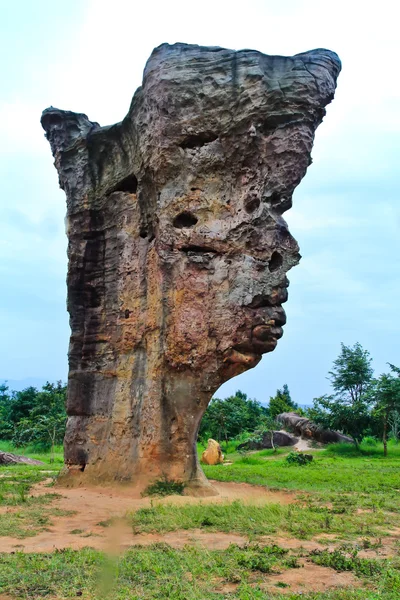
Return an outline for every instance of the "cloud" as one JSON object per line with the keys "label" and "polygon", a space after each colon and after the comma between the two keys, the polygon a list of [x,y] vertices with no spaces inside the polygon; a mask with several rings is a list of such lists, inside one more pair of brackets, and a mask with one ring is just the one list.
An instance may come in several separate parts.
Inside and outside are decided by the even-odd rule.
{"label": "cloud", "polygon": [[287,380],[297,401],[303,402],[327,390],[326,375],[342,341],[350,344],[360,339],[376,357],[377,368],[383,368],[387,359],[399,364],[397,303],[400,295],[399,236],[400,222],[398,157],[400,153],[400,79],[395,75],[398,70],[398,21],[389,3],[339,1],[322,9],[320,0],[290,0],[280,3],[270,0],[248,0],[244,11],[243,3],[236,0],[205,0],[194,5],[182,0],[150,3],[125,0],[57,3],[41,0],[25,6],[23,11],[10,5],[2,38],[5,67],[0,108],[1,159],[0,164],[0,271],[5,290],[2,299],[3,376],[18,379],[30,374],[53,378],[65,378],[68,322],[65,306],[66,240],[64,230],[65,196],[58,188],[57,175],[39,121],[42,109],[50,105],[83,112],[103,125],[121,120],[127,111],[134,91],[140,84],[144,65],[152,49],[163,42],[187,42],[239,48],[254,48],[270,54],[291,54],[322,46],[338,51],[343,63],[336,97],[316,135],[312,165],[295,194],[293,209],[284,215],[300,245],[303,261],[288,274],[291,280],[285,334],[275,352],[266,356],[258,368],[227,384],[231,391],[243,385],[249,394],[264,400]]}

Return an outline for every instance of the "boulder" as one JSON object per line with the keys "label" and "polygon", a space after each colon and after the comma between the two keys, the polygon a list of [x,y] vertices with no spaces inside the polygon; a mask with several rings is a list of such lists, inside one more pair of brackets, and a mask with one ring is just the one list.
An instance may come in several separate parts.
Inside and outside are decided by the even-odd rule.
{"label": "boulder", "polygon": [[350,443],[354,443],[354,440],[350,437],[336,431],[324,429],[317,424],[306,418],[292,412],[280,413],[275,419],[282,424],[282,426],[295,434],[306,439],[312,439],[321,443],[338,443],[343,442]]}
{"label": "boulder", "polygon": [[22,464],[35,465],[43,465],[46,464],[38,460],[18,455],[12,453],[4,452],[0,451],[0,465]]}
{"label": "boulder", "polygon": [[220,444],[216,441],[212,439],[208,439],[208,444],[206,450],[202,453],[201,460],[202,463],[208,465],[214,465],[223,463],[224,457],[222,453]]}

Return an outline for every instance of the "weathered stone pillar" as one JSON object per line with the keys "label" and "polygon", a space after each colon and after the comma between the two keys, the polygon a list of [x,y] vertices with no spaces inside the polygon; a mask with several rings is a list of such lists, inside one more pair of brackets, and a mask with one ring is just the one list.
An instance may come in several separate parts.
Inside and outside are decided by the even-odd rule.
{"label": "weathered stone pillar", "polygon": [[198,463],[195,445],[199,423],[211,397],[224,381],[256,365],[264,353],[274,350],[286,319],[281,305],[287,298],[287,271],[300,260],[298,248],[281,214],[291,206],[293,191],[307,170],[315,132],[333,95],[341,64],[335,53],[321,49],[290,57],[268,56],[252,50],[235,51],[182,44],[164,44],[154,50],[145,68],[142,88],[137,89],[127,116],[121,123],[105,128],[89,121],[86,115],[50,108],[43,112],[42,122],[54,156],[60,183],[67,195],[68,271],[68,305],[71,329],[69,354],[68,421],[65,443],[66,482],[90,482],[125,481],[140,485],[160,476],[183,480],[194,490],[207,492],[209,487]]}

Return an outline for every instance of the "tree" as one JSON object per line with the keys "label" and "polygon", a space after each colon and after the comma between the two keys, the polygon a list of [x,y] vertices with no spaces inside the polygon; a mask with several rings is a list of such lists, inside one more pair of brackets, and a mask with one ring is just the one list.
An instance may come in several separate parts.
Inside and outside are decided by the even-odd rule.
{"label": "tree", "polygon": [[332,386],[335,392],[342,398],[349,403],[356,403],[362,400],[367,392],[373,376],[372,359],[369,352],[363,349],[360,343],[357,343],[352,347],[341,344],[341,352],[337,359],[333,363],[333,369],[329,373]]}
{"label": "tree", "polygon": [[361,400],[356,403],[350,403],[342,398],[335,395],[326,395],[313,399],[313,407],[307,411],[307,417],[311,420],[319,424],[323,429],[330,429],[341,432],[352,437],[357,447],[366,433],[371,424],[371,417],[369,409],[370,402],[366,399]]}
{"label": "tree", "polygon": [[[66,399],[66,386],[59,382],[52,384],[47,382],[39,393],[37,390],[31,399],[30,409],[25,411],[23,416],[14,424],[12,440],[16,446],[22,446],[31,443],[42,449],[50,449],[52,454],[52,460],[54,456],[54,446],[62,442],[65,433],[66,415],[65,405]],[[21,393],[26,400],[28,395]]]}
{"label": "tree", "polygon": [[255,435],[259,434],[259,437],[262,439],[265,433],[269,436],[270,440],[271,446],[275,453],[277,449],[274,444],[274,432],[279,428],[280,430],[280,425],[275,419],[270,416],[267,416],[264,421],[263,426],[260,430],[256,430]]}
{"label": "tree", "polygon": [[[373,415],[380,420],[382,427],[382,438],[384,449],[384,456],[387,456],[387,444],[388,430],[392,423],[397,423],[397,417],[400,411],[400,369],[391,365],[392,374],[382,374],[375,383],[374,395],[375,399],[375,405],[373,411]],[[396,372],[396,376],[392,375]]]}
{"label": "tree", "polygon": [[325,428],[338,430],[352,436],[357,446],[371,423],[370,406],[373,400],[370,393],[372,384],[373,370],[371,364],[372,360],[368,351],[363,349],[360,343],[356,343],[353,347],[342,344],[340,354],[333,364],[333,368],[328,374],[334,391],[334,395],[327,395],[314,399],[313,408],[308,411],[308,416]]}
{"label": "tree", "polygon": [[9,389],[6,383],[0,385],[0,439],[9,439],[12,434],[12,426],[10,423],[9,412],[10,414],[10,406],[11,398],[9,393]]}
{"label": "tree", "polygon": [[217,439],[218,441],[232,439],[244,431],[253,431],[262,424],[263,420],[267,415],[267,409],[254,399],[248,399],[246,394],[238,390],[235,395],[224,399],[220,399],[216,398],[212,399],[203,417],[199,432],[200,438],[211,437]]}
{"label": "tree", "polygon": [[269,406],[269,414],[272,419],[276,418],[278,414],[285,412],[292,412],[298,410],[298,405],[293,402],[291,398],[290,392],[287,384],[284,384],[282,389],[278,389],[274,397],[270,397]]}
{"label": "tree", "polygon": [[400,410],[394,410],[389,416],[388,422],[391,429],[391,435],[396,442],[396,443],[399,441],[400,437]]}

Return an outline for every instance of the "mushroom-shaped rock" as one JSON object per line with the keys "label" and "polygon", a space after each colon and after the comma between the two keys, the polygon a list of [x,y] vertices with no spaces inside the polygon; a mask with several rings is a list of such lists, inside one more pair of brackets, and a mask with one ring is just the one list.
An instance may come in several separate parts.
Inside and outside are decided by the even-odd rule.
{"label": "mushroom-shaped rock", "polygon": [[65,440],[66,483],[142,482],[163,476],[185,482],[187,488],[210,487],[199,465],[195,443],[201,418],[213,394],[224,381],[257,365],[263,353],[274,350],[286,319],[281,305],[287,298],[287,271],[299,262],[299,250],[281,214],[291,206],[293,191],[307,171],[315,133],[334,94],[340,63],[336,54],[322,48],[290,57],[268,56],[254,50],[236,50],[180,44],[164,44],[154,50],[145,68],[142,86],[135,93],[128,114],[120,123],[102,128],[85,115],[51,108],[43,112],[42,123],[52,150],[61,185],[67,195],[68,271],[68,305],[71,329],[67,411],[69,415]]}

